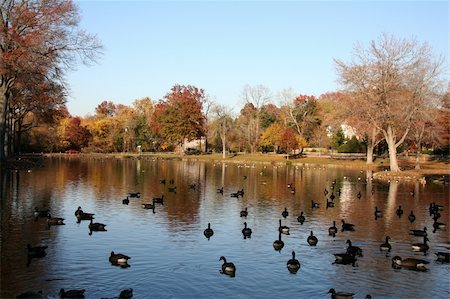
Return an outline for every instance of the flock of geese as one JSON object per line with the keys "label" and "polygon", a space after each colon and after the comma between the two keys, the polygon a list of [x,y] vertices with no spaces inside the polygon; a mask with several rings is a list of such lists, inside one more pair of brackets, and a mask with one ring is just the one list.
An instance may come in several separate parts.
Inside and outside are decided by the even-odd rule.
{"label": "flock of geese", "polygon": [[[335,259],[334,263],[354,266],[358,258],[363,256],[363,249],[353,245],[350,239],[346,241],[347,247],[346,252],[334,253]],[[409,257],[405,259],[397,255],[392,258],[392,267],[420,271],[427,271],[426,265],[430,261]],[[106,231],[106,224],[93,221],[95,214],[84,212],[80,206],[74,213],[78,223],[85,220],[90,221],[88,226],[90,235],[96,231]],[[410,235],[422,237],[424,241],[411,244],[412,251],[426,254],[429,249],[427,233],[427,226],[422,229],[413,229],[409,231]],[[429,213],[433,220],[433,231],[445,229],[446,224],[439,221],[444,207],[430,202]],[[53,217],[48,209],[40,209],[36,207],[34,213],[35,218],[46,218],[48,226],[59,225],[64,225],[64,218]],[[128,260],[132,258],[125,254],[111,251],[109,261],[113,265],[124,267],[129,267]],[[290,234],[290,228],[282,223],[279,218],[278,239],[273,242],[273,249],[280,252],[284,245],[281,236]],[[28,255],[28,265],[33,258],[43,258],[46,254],[47,246],[33,246],[29,243],[27,247]],[[220,272],[234,278],[237,270],[235,264],[227,260],[226,256],[220,256],[219,260],[222,264]],[[289,273],[296,274],[301,268],[301,263],[296,257],[295,251],[292,251],[292,258],[285,263]],[[61,298],[84,298],[85,289],[61,290],[59,294]],[[155,213],[156,204],[164,205],[164,193],[159,197],[153,197],[151,202],[142,202],[140,206],[144,209],[150,209]],[[353,298],[354,294],[349,292],[337,291],[332,287],[328,292],[333,299],[348,299]],[[336,196],[332,193],[327,197],[329,192],[326,188],[324,192],[326,199],[326,208],[333,208]],[[44,298],[41,292],[25,292],[16,298]],[[436,252],[437,261],[444,263],[449,263],[449,252]],[[381,251],[390,252],[393,248],[389,242],[390,237],[386,236],[384,241],[379,247]],[[341,231],[354,231],[356,226],[341,219]],[[129,192],[126,198],[122,200],[123,205],[128,205],[131,198],[140,198],[140,192]],[[251,238],[252,230],[245,221],[241,232],[244,238]],[[312,230],[306,241],[311,246],[316,246],[319,241]],[[121,291],[118,298],[131,298],[134,291],[130,288]],[[214,235],[214,231],[209,222],[203,233],[208,240]],[[329,235],[334,237],[340,231],[336,226],[336,221],[333,221],[333,225],[328,228]],[[238,198],[244,196],[244,188],[230,194],[231,197]],[[375,219],[381,218],[384,212],[375,207],[374,214]],[[297,218],[298,223],[303,224],[306,220],[303,210]],[[397,217],[402,217],[404,212],[400,204],[396,211]],[[416,218],[412,210],[407,218],[412,224]],[[247,208],[239,212],[241,217],[246,218],[249,213]],[[311,200],[311,208],[316,209],[320,207],[320,203]],[[286,207],[281,213],[282,218],[288,218],[289,212]],[[176,193],[176,187],[170,186],[167,191]],[[286,186],[294,193],[295,189],[291,183]],[[224,194],[224,188],[217,189],[218,194]],[[363,195],[359,191],[356,197],[360,199]],[[165,185],[167,180],[163,179],[159,182]],[[192,189],[196,189],[196,184],[188,186]],[[334,180],[330,189],[334,189],[335,182]],[[169,184],[174,184],[174,180],[170,180]],[[366,295],[366,299],[372,298],[370,295]],[[340,196],[340,189],[336,192]]]}

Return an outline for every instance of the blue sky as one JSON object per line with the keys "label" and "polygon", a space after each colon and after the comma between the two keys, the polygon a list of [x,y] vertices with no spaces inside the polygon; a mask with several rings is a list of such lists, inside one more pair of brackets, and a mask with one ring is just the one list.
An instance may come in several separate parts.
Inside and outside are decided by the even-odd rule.
{"label": "blue sky", "polygon": [[[278,104],[276,94],[283,89],[291,87],[296,93],[316,95],[339,89],[333,58],[350,62],[355,44],[359,42],[366,46],[372,40],[377,40],[382,33],[388,33],[400,38],[415,38],[421,42],[427,42],[436,54],[445,56],[448,67],[449,41],[449,1],[78,1],[82,18],[80,26],[91,33],[95,33],[104,45],[104,54],[97,64],[89,67],[81,66],[75,71],[68,72],[67,81],[71,91],[67,104],[70,114],[82,116],[94,114],[96,105],[105,100],[130,106],[134,100],[148,96],[153,100],[161,99],[174,84],[193,85],[204,89],[212,99],[238,112],[243,105],[240,95],[244,85],[266,85],[274,94],[273,103]],[[446,80],[450,77],[447,71]]]}

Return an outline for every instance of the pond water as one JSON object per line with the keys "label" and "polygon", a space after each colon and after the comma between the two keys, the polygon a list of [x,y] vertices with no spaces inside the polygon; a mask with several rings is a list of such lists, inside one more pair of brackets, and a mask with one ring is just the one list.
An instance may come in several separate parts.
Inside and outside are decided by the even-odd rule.
{"label": "pond water", "polygon": [[[435,251],[449,252],[449,230],[434,230],[428,207],[431,202],[444,206],[439,221],[448,223],[449,185],[433,183],[430,178],[426,184],[393,182],[384,183],[371,180],[372,173],[357,169],[315,165],[227,164],[195,161],[78,159],[46,158],[42,168],[8,173],[1,190],[1,298],[12,298],[25,291],[40,290],[50,298],[57,298],[60,289],[85,289],[85,298],[117,298],[121,289],[133,288],[134,298],[307,298],[330,298],[329,288],[355,293],[355,298],[364,298],[368,293],[374,298],[449,298],[449,264],[436,261]],[[426,272],[392,268],[392,257],[397,256],[423,259],[429,262]],[[355,265],[334,264],[334,253],[345,253],[348,239],[363,250],[363,257],[358,257]],[[95,213],[94,221],[106,224],[107,231],[90,233],[87,221],[77,222],[74,212],[79,205],[84,212]],[[409,234],[409,229],[420,229],[428,227],[429,249],[427,254],[412,251],[411,245],[424,239]],[[34,219],[34,207],[50,210],[52,217],[65,217],[65,225],[49,227],[45,218]],[[48,246],[45,257],[28,260],[26,244]],[[131,256],[127,267],[113,266],[108,259],[112,251]],[[281,251],[274,250],[273,243],[279,236],[278,229],[280,218],[283,225],[290,227],[290,235],[282,235],[284,246]],[[232,277],[221,273],[221,255],[236,265],[236,276]],[[285,266],[293,250],[302,267],[292,275]],[[141,203],[163,195],[165,204],[155,204],[155,211],[141,208]],[[380,252],[379,247],[387,235],[391,236],[392,252]],[[342,219],[355,225],[355,231],[340,231]],[[122,203],[128,192],[140,192],[140,198],[130,198],[128,206]],[[312,230],[318,241],[317,246],[309,246],[306,240]],[[244,238],[242,232],[245,221],[252,230],[251,238]],[[334,237],[327,233],[334,220],[339,230]],[[208,240],[203,233],[209,222],[214,233]],[[327,208],[326,199],[336,195],[334,207]],[[383,212],[382,218],[374,219],[375,206]],[[296,220],[303,210],[306,219],[303,225]],[[407,218],[411,210],[417,218],[411,224]],[[396,211],[400,204],[405,214],[398,218]],[[242,189],[245,194],[236,198],[231,195]],[[240,210],[248,210],[248,217],[240,217]],[[313,208],[311,200],[320,203],[319,208]],[[285,207],[290,215],[281,217]],[[216,191],[223,186],[223,194]]]}

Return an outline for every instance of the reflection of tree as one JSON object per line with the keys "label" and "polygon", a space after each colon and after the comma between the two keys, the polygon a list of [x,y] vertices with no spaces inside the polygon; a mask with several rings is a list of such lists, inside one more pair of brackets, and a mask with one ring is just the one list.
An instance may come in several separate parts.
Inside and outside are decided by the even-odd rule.
{"label": "reflection of tree", "polygon": [[388,213],[387,214],[387,219],[389,223],[391,219],[396,216],[395,212],[397,208],[396,200],[399,184],[399,183],[395,181],[391,181],[389,185],[389,189],[387,201],[387,206],[386,210],[390,212]]}

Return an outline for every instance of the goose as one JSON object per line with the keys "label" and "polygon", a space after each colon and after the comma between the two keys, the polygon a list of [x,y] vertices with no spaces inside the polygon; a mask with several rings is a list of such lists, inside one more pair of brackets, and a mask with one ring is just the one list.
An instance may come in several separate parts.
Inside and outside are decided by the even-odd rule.
{"label": "goose", "polygon": [[330,197],[331,201],[334,201],[335,197],[334,193],[331,193]]}
{"label": "goose", "polygon": [[355,262],[357,261],[356,257],[354,253],[339,253],[337,254],[333,254],[335,257],[335,262],[333,263],[340,264],[345,264],[343,265],[351,264],[354,266],[356,266]]}
{"label": "goose", "polygon": [[234,264],[230,262],[227,262],[226,258],[223,256],[221,256],[219,260],[219,261],[223,261],[223,263],[221,267],[221,273],[226,274],[232,277],[234,277],[236,272],[236,268]]}
{"label": "goose", "polygon": [[311,201],[312,208],[319,208],[319,203],[315,202],[312,200]]}
{"label": "goose", "polygon": [[223,187],[224,189],[223,185],[220,189],[217,189],[217,193],[223,194]]}
{"label": "goose", "polygon": [[390,237],[386,235],[385,242],[380,245],[380,251],[386,251],[390,252],[391,250],[391,244],[389,242]]}
{"label": "goose", "polygon": [[81,207],[82,206],[78,206],[78,207],[74,214],[77,218],[78,216],[79,215],[84,213]]}
{"label": "goose", "polygon": [[155,201],[156,200],[152,199],[152,203],[141,203],[141,207],[144,209],[153,209],[154,211],[155,207]]}
{"label": "goose", "polygon": [[279,232],[287,235],[291,234],[289,232],[290,228],[287,226],[283,226],[281,223],[281,219],[279,219]]}
{"label": "goose", "polygon": [[129,204],[129,200],[128,195],[126,198],[122,200],[122,204],[128,205]]}
{"label": "goose", "polygon": [[334,288],[329,288],[331,289],[327,292],[331,294],[331,298],[334,299],[352,299],[354,295],[354,293],[345,292],[339,291],[341,292],[336,292]]}
{"label": "goose", "polygon": [[239,193],[235,192],[237,193],[231,193],[230,196],[234,198],[238,198],[239,197]]}
{"label": "goose", "polygon": [[330,236],[334,236],[337,232],[336,222],[334,220],[333,222],[333,226],[330,226],[328,230]]}
{"label": "goose", "polygon": [[83,220],[89,220],[94,219],[94,215],[96,214],[90,213],[86,213],[81,210],[81,207],[79,207],[78,213],[76,212],[75,211],[76,215],[78,222],[79,222]]}
{"label": "goose", "polygon": [[128,256],[120,253],[115,254],[113,250],[110,255],[109,260],[113,265],[120,265],[127,264],[129,259],[131,259],[132,258]]}
{"label": "goose", "polygon": [[318,241],[317,237],[313,235],[313,231],[312,230],[309,237],[308,235],[307,241],[310,246],[316,246],[318,242]]}
{"label": "goose", "polygon": [[408,217],[409,222],[412,223],[414,222],[416,218],[412,210],[410,214]]}
{"label": "goose", "polygon": [[359,191],[357,195],[357,197],[359,200],[362,196],[361,191]]}
{"label": "goose", "polygon": [[118,298],[121,299],[128,299],[133,297],[133,289],[131,288],[126,288],[128,289],[123,289],[120,293]]}
{"label": "goose", "polygon": [[237,192],[238,196],[239,196],[243,197],[244,195],[244,189],[239,190]]}
{"label": "goose", "polygon": [[382,217],[382,212],[380,209],[379,211],[376,205],[375,209],[375,213],[374,211],[375,220],[376,219],[380,217]]}
{"label": "goose", "polygon": [[303,224],[305,220],[304,212],[302,211],[298,217],[297,216],[297,221],[301,223],[299,224]]}
{"label": "goose", "polygon": [[408,269],[413,270],[425,271],[427,270],[425,266],[427,264],[429,264],[429,262],[424,260],[413,258],[409,258],[403,259],[399,256],[395,256],[392,260],[392,265],[398,267],[404,267]]}
{"label": "goose", "polygon": [[214,233],[214,232],[211,228],[211,226],[209,222],[208,225],[206,229],[204,230],[204,234],[207,239],[209,240],[211,236],[212,237]]}
{"label": "goose", "polygon": [[434,230],[432,231],[435,231],[439,229],[445,229],[446,225],[445,223],[439,222],[435,220],[434,221],[433,226]]}
{"label": "goose", "polygon": [[276,251],[280,251],[284,246],[284,242],[281,239],[281,232],[279,232],[279,235],[278,239],[273,242],[273,246]]}
{"label": "goose", "polygon": [[334,202],[333,201],[329,201],[327,197],[326,200],[326,202],[327,208],[331,208],[334,207]]}
{"label": "goose", "polygon": [[162,179],[161,181],[160,179],[160,184],[164,184],[165,186],[166,182],[166,179]]}
{"label": "goose", "polygon": [[102,223],[95,222],[94,224],[93,219],[91,219],[90,222],[89,227],[90,231],[106,231],[105,226],[106,228],[106,225]]}
{"label": "goose", "polygon": [[299,261],[295,258],[295,251],[292,251],[292,258],[287,261],[287,267],[290,273],[296,274],[298,270],[299,270],[301,266]]}
{"label": "goose", "polygon": [[435,253],[437,257],[437,261],[445,263],[449,263],[450,261],[450,253],[448,252],[437,252]]}
{"label": "goose", "polygon": [[65,291],[63,288],[61,288],[59,294],[61,298],[85,298],[84,294],[85,290],[83,289],[74,289]]}
{"label": "goose", "polygon": [[295,194],[296,190],[295,187],[292,187],[290,191],[291,194]]}
{"label": "goose", "polygon": [[361,248],[357,246],[353,246],[351,241],[348,239],[346,243],[348,244],[347,251],[347,253],[354,254],[360,257],[362,257],[363,256]]}
{"label": "goose", "polygon": [[242,230],[242,234],[244,235],[244,239],[247,238],[251,238],[252,231],[251,229],[247,227],[247,222],[244,222],[244,228]]}
{"label": "goose", "polygon": [[342,224],[342,231],[355,231],[355,225],[350,223],[346,223],[343,219],[341,220]]}
{"label": "goose", "polygon": [[139,193],[141,192],[130,192],[128,193],[129,197],[134,197],[139,198],[141,194]]}
{"label": "goose", "polygon": [[248,215],[248,211],[246,206],[245,210],[240,211],[240,217],[247,217]]}
{"label": "goose", "polygon": [[196,190],[197,186],[198,185],[194,183],[189,185],[189,189],[194,190]]}
{"label": "goose", "polygon": [[288,187],[289,189],[293,187],[293,183],[288,183],[287,185],[287,189]]}
{"label": "goose", "polygon": [[35,218],[42,217],[48,217],[48,215],[50,211],[49,209],[44,209],[40,210],[37,206],[36,208],[35,206],[34,213]]}
{"label": "goose", "polygon": [[414,243],[410,246],[412,246],[412,250],[418,252],[426,252],[429,248],[427,241],[429,241],[429,238],[428,240],[427,236],[422,237],[424,238],[423,243]]}
{"label": "goose", "polygon": [[397,216],[400,217],[403,215],[403,210],[401,206],[400,204],[396,211]]}
{"label": "goose", "polygon": [[168,190],[169,192],[176,193],[176,191],[177,187],[169,187]]}
{"label": "goose", "polygon": [[325,187],[324,192],[325,197],[328,193],[329,193],[327,189]]}
{"label": "goose", "polygon": [[151,200],[155,203],[158,203],[163,205],[164,203],[164,195],[163,193],[161,197],[155,197]]}
{"label": "goose", "polygon": [[29,244],[27,244],[28,257],[31,258],[40,258],[46,256],[46,252],[45,250],[49,247],[47,246],[32,246]]}
{"label": "goose", "polygon": [[287,209],[286,207],[282,213],[282,217],[286,218],[289,214],[287,210]]}
{"label": "goose", "polygon": [[49,226],[52,225],[65,225],[64,220],[64,218],[56,217],[52,217],[50,213],[49,213],[47,217],[47,222]]}
{"label": "goose", "polygon": [[410,230],[410,235],[419,236],[427,236],[427,227],[423,227],[425,228],[422,230],[418,230],[416,229]]}

